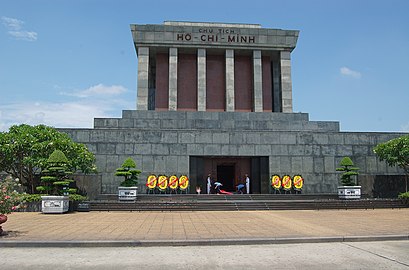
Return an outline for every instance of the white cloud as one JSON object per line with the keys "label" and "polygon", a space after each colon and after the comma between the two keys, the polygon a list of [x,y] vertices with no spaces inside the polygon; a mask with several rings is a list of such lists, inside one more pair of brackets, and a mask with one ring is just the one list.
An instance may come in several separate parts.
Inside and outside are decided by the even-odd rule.
{"label": "white cloud", "polygon": [[81,100],[72,101],[50,102],[34,101],[30,101],[11,104],[0,105],[0,131],[6,131],[12,125],[25,123],[31,125],[44,124],[55,127],[62,128],[68,128],[72,127],[79,128],[92,128],[94,118],[100,118],[119,117],[123,109],[134,109],[134,101],[120,96],[114,98],[105,96],[114,94],[119,95],[128,90],[122,86],[115,86],[97,87],[98,85],[79,92],[92,93],[87,96],[81,96]]}
{"label": "white cloud", "polygon": [[14,18],[6,17],[2,16],[1,19],[2,23],[6,28],[8,30],[8,34],[19,40],[33,41],[37,40],[37,33],[33,31],[28,31],[24,29],[23,30],[23,26],[24,22],[20,20]]}
{"label": "white cloud", "polygon": [[44,124],[56,127],[92,127],[92,118],[89,114],[102,114],[99,110],[93,106],[89,106],[73,103],[42,103],[38,104],[27,102],[28,103],[10,104],[2,107],[2,117],[0,121],[0,129],[5,130],[12,125],[23,123],[33,125]]}
{"label": "white cloud", "polygon": [[33,41],[37,40],[37,34],[36,32],[22,31],[9,31],[8,33],[12,36],[16,38],[17,39],[25,40],[29,41]]}
{"label": "white cloud", "polygon": [[99,96],[110,96],[119,95],[126,92],[128,90],[127,89],[120,85],[118,85],[106,86],[102,84],[97,84],[99,85],[92,86],[87,89],[83,90],[79,90],[70,92],[61,92],[60,94],[68,96],[78,97],[83,98]]}
{"label": "white cloud", "polygon": [[22,25],[25,23],[22,21],[14,18],[10,18],[8,17],[2,16],[1,19],[3,24],[7,29],[17,31],[22,29]]}
{"label": "white cloud", "polygon": [[340,70],[340,72],[342,75],[352,77],[358,79],[362,77],[360,76],[362,76],[360,72],[356,71],[353,70],[347,67],[341,67]]}

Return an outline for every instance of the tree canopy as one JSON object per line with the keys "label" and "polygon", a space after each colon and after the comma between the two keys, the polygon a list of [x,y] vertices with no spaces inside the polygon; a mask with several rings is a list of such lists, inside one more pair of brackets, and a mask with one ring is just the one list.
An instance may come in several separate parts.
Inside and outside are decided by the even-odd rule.
{"label": "tree canopy", "polygon": [[19,178],[23,185],[27,187],[28,192],[34,193],[36,187],[39,183],[39,176],[42,170],[46,168],[48,159],[55,150],[62,150],[67,158],[67,169],[73,172],[80,171],[84,173],[90,173],[96,171],[94,154],[89,151],[85,145],[73,141],[68,135],[48,126],[42,125],[32,126],[24,124],[10,127],[9,132],[0,132],[0,170],[10,174],[15,178]]}
{"label": "tree canopy", "polygon": [[[388,141],[387,142],[378,144],[374,149],[374,153],[378,156],[381,161],[385,161],[390,166],[397,166],[401,168],[405,171],[406,178],[408,178],[409,172],[409,135],[405,135]],[[408,191],[408,179],[406,180],[406,191]]]}

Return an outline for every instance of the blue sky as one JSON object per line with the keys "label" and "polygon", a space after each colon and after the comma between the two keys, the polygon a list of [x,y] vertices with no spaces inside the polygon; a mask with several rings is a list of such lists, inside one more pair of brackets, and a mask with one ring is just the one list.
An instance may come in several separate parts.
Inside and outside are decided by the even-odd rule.
{"label": "blue sky", "polygon": [[57,127],[92,127],[94,117],[120,117],[123,109],[136,109],[137,60],[129,24],[161,24],[164,20],[246,23],[259,23],[262,27],[301,30],[297,45],[292,54],[292,69],[294,112],[308,112],[312,121],[340,121],[342,131],[374,131],[409,132],[409,1],[403,0],[376,1],[372,0],[318,0],[266,1],[258,0],[212,1],[174,0],[170,1],[86,0],[62,0],[12,1],[0,0],[0,131],[6,131],[10,125],[23,123],[34,124],[45,124]]}

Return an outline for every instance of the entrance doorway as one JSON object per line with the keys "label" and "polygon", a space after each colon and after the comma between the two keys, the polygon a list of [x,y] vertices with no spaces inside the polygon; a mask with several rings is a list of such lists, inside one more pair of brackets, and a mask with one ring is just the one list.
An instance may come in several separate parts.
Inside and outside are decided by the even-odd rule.
{"label": "entrance doorway", "polygon": [[269,157],[260,156],[256,157],[236,156],[190,156],[189,159],[190,192],[195,193],[195,187],[200,186],[203,194],[205,193],[208,175],[210,174],[213,181],[216,180],[220,181],[223,185],[223,189],[227,191],[235,191],[237,184],[245,182],[245,174],[250,175],[250,193],[255,194],[268,194],[270,186],[269,165]]}
{"label": "entrance doorway", "polygon": [[236,180],[235,173],[235,165],[218,165],[217,168],[217,181],[218,181],[223,184],[222,190],[231,191],[229,192],[235,191],[235,178]]}

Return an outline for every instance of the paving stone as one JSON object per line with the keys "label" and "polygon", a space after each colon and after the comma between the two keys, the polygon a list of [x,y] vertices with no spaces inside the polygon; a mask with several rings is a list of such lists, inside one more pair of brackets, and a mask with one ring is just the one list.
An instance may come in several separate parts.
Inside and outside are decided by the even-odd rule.
{"label": "paving stone", "polygon": [[196,212],[78,212],[67,215],[47,215],[35,212],[17,213],[10,214],[8,221],[3,224],[3,230],[13,232],[9,235],[0,238],[0,244],[9,241],[90,241],[94,240],[113,241],[120,239],[137,241],[145,239],[154,240],[178,239],[185,240],[214,239],[237,239],[278,238],[293,237],[297,238],[316,237],[338,237],[396,235],[409,235],[409,209],[377,209],[375,210],[295,211],[252,211],[228,212],[224,211],[208,212],[204,211]]}

